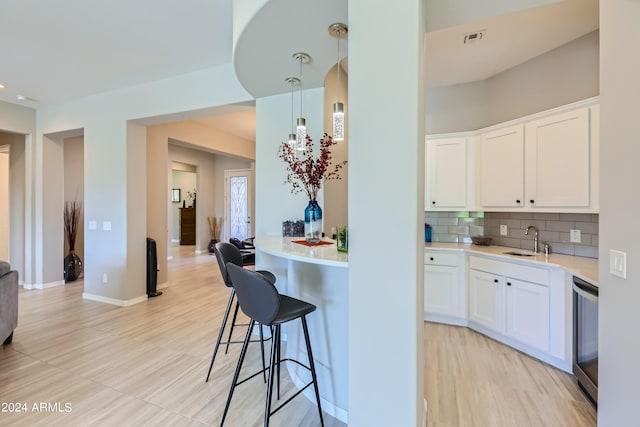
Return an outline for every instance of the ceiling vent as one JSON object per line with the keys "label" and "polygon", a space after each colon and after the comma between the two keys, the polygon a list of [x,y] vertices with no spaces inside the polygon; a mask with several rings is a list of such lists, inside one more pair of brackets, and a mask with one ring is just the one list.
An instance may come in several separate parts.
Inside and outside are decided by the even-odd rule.
{"label": "ceiling vent", "polygon": [[486,30],[481,30],[477,31],[465,34],[464,37],[463,43],[465,44],[469,44],[477,42],[484,38],[485,34],[486,34]]}

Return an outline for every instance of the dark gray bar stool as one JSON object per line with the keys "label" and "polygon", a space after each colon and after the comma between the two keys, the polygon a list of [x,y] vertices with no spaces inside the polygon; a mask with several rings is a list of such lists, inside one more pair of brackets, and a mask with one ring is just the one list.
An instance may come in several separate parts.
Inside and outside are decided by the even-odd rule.
{"label": "dark gray bar stool", "polygon": [[[240,355],[220,425],[223,426],[231,401],[235,387],[259,374],[259,372],[239,382],[238,379],[250,340],[251,330],[256,322],[271,327],[273,332],[273,339],[271,350],[264,422],[265,427],[269,425],[270,416],[278,411],[308,387],[313,384],[321,425],[324,426],[316,373],[306,319],[306,315],[316,310],[315,305],[294,298],[279,294],[273,283],[260,274],[241,268],[234,264],[228,264],[227,269],[235,288],[238,301],[243,312],[251,319],[249,328]],[[277,364],[279,382],[280,364],[284,361],[291,361],[311,371],[312,380],[274,410],[271,412],[271,404],[273,388],[274,370]],[[300,318],[302,323],[306,347],[309,360],[309,367],[293,359],[280,359],[281,324]]]}
{"label": "dark gray bar stool", "polygon": [[[249,326],[249,324],[237,324],[236,321],[239,307],[237,301],[236,303],[227,341],[222,342],[223,333],[226,327],[231,308],[235,299],[236,293],[227,270],[227,264],[232,264],[241,267],[243,266],[243,256],[239,249],[231,243],[221,242],[215,245],[214,250],[220,270],[224,284],[231,289],[230,295],[221,326],[214,349],[207,376],[205,382],[208,382],[220,344],[226,344],[225,355],[227,352],[230,344],[240,344],[244,341],[231,341],[234,326]],[[256,272],[274,284],[277,278],[271,272],[260,270]],[[264,354],[264,338],[261,324],[260,326],[260,338],[263,368],[266,370],[266,366]],[[266,374],[264,374],[264,379],[266,382]]]}

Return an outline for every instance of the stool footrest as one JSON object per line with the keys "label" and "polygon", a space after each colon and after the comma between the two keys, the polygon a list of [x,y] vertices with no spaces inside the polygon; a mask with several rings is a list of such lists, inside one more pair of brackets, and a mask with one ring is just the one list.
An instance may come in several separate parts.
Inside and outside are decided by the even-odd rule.
{"label": "stool footrest", "polygon": [[301,388],[294,394],[284,402],[277,407],[277,408],[270,412],[269,417],[277,412],[288,403],[300,394],[307,388],[314,383],[311,381]]}

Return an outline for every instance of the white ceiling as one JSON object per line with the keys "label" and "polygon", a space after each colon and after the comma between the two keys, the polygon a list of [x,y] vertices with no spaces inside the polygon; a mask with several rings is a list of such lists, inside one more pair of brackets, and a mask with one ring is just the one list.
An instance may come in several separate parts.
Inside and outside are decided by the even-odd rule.
{"label": "white ceiling", "polygon": [[[304,68],[304,87],[322,86],[326,72],[336,61],[336,41],[327,34],[327,27],[334,22],[347,22],[347,0],[270,0],[241,35],[232,59],[232,0],[112,0],[103,2],[80,0],[0,0],[0,83],[7,87],[0,90],[0,100],[33,107],[47,103],[55,103],[145,82],[169,77],[234,61],[240,81],[255,98],[290,90],[285,77],[298,74],[298,64],[290,57],[293,52],[306,51],[312,55],[312,62]],[[428,13],[426,43],[427,60],[425,80],[429,87],[484,79],[557,47],[598,28],[598,0],[486,0],[479,8],[477,0],[425,0]],[[206,124],[249,139],[255,139],[255,115],[244,111],[208,120]],[[465,33],[486,30],[482,41],[467,46],[462,43]],[[343,56],[348,51],[348,39],[340,43]],[[16,101],[18,93],[36,101]]]}

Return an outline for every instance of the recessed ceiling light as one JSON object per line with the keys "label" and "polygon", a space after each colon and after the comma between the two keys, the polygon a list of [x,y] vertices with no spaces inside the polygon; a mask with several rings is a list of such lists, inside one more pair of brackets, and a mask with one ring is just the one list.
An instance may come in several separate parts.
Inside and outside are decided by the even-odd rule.
{"label": "recessed ceiling light", "polygon": [[30,97],[19,94],[15,97],[20,101],[36,101],[36,100]]}
{"label": "recessed ceiling light", "polygon": [[5,87],[6,86],[0,83],[0,89],[4,89]]}

